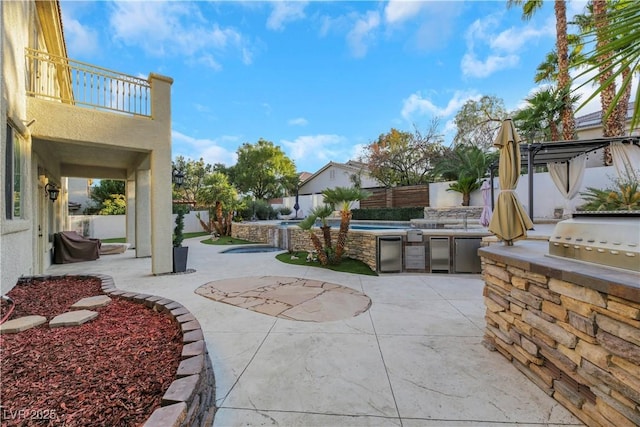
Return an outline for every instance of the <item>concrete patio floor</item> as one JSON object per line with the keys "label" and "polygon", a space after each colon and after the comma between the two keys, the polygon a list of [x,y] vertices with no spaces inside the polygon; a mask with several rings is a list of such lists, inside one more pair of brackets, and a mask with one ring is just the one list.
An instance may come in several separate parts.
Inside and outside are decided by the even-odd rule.
{"label": "concrete patio floor", "polygon": [[[583,425],[580,421],[526,378],[498,353],[489,351],[481,344],[484,326],[483,283],[479,275],[386,274],[376,277],[333,272],[311,267],[290,266],[277,261],[274,253],[221,254],[225,247],[201,244],[197,238],[184,241],[189,247],[188,268],[197,270],[189,274],[154,276],[150,274],[150,258],[136,259],[132,250],[120,254],[103,256],[97,261],[52,266],[46,274],[107,274],[113,276],[117,288],[161,296],[180,302],[192,312],[201,324],[215,371],[217,412],[214,426],[436,426]],[[369,296],[373,302],[369,310],[357,316],[343,320],[316,323],[282,319],[213,301],[195,293],[195,289],[214,280],[268,275],[287,276],[324,281],[352,288]]]}

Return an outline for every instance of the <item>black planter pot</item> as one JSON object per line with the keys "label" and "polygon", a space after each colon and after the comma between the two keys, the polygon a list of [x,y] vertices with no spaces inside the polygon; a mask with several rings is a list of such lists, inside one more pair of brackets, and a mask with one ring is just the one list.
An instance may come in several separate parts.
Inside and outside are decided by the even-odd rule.
{"label": "black planter pot", "polygon": [[187,267],[188,247],[173,247],[173,272],[176,273],[181,272],[185,272]]}

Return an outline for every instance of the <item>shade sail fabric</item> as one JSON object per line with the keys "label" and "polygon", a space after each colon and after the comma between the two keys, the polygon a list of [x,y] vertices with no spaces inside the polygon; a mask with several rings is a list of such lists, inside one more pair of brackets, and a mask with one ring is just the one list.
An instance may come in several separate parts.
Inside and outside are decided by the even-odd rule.
{"label": "shade sail fabric", "polygon": [[548,163],[547,166],[550,177],[565,200],[564,214],[572,213],[574,209],[570,201],[578,194],[581,187],[586,166],[586,155],[583,154],[574,158],[567,162],[561,163]]}
{"label": "shade sail fabric", "polygon": [[481,186],[481,190],[483,201],[483,209],[481,213],[480,219],[480,223],[483,227],[487,227],[490,223],[490,220],[492,215],[491,202],[491,186],[488,181],[485,180]]}
{"label": "shade sail fabric", "polygon": [[515,192],[521,171],[520,160],[520,139],[511,120],[507,119],[503,121],[494,144],[500,150],[499,165],[499,176],[500,192],[497,199],[494,212],[489,225],[489,230],[508,245],[512,245],[514,241],[526,238],[528,230],[533,229],[533,224],[519,201]]}

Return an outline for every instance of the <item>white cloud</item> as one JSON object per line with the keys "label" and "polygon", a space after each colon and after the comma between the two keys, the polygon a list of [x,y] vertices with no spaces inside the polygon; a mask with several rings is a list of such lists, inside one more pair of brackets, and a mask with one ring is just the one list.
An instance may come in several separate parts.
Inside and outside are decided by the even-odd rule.
{"label": "white cloud", "polygon": [[541,27],[532,22],[520,27],[511,27],[505,30],[499,30],[503,17],[508,15],[501,13],[497,13],[474,21],[468,28],[465,34],[467,49],[461,60],[461,70],[464,76],[480,78],[487,77],[498,71],[515,67],[519,64],[521,54],[526,51],[526,45],[534,43],[538,40],[549,37],[555,37],[555,21],[553,17],[549,17]]}
{"label": "white cloud", "polygon": [[198,3],[151,1],[153,2],[111,2],[110,25],[114,39],[128,46],[138,46],[151,56],[188,56],[197,63],[204,64],[217,71],[223,67],[215,60],[212,51],[221,53],[235,52],[245,64],[251,62],[250,46],[244,36],[232,27],[222,27],[216,23],[207,22],[201,14]]}
{"label": "white cloud", "polygon": [[208,54],[203,54],[203,55],[199,57],[196,61],[200,64],[201,64],[216,71],[220,71],[223,67],[216,61],[212,55]]}
{"label": "white cloud", "polygon": [[90,54],[98,51],[99,47],[98,36],[96,31],[82,25],[76,20],[65,15],[63,19],[64,25],[65,38],[68,48],[68,50],[74,53],[74,55],[81,55]]}
{"label": "white cloud", "polygon": [[[312,135],[300,136],[293,141],[283,140],[280,142],[288,149],[289,157],[295,161],[303,160],[306,158],[313,158],[315,162],[318,160],[326,162],[341,157],[340,153],[347,147],[345,138],[341,136],[332,134],[322,134],[318,135]],[[338,149],[334,148],[338,145]]]}
{"label": "white cloud", "polygon": [[371,43],[375,40],[374,30],[380,26],[380,14],[376,11],[369,11],[364,15],[357,19],[353,27],[347,35],[347,43],[354,57],[361,58],[365,56]]}
{"label": "white cloud", "polygon": [[419,14],[420,10],[427,5],[427,2],[400,0],[390,0],[387,4],[384,11],[385,19],[386,23],[391,24],[391,25],[409,20]]}
{"label": "white cloud", "polygon": [[492,55],[488,56],[484,61],[477,59],[473,53],[466,53],[461,60],[461,67],[463,75],[480,78],[488,76],[499,70],[511,68],[517,65],[519,61],[519,56],[515,55],[505,55],[507,56]]}
{"label": "white cloud", "polygon": [[267,20],[266,27],[271,30],[278,31],[284,30],[285,23],[297,21],[305,18],[304,10],[309,2],[303,1],[277,1],[272,3],[273,9]]}
{"label": "white cloud", "polygon": [[305,126],[308,124],[308,120],[304,118],[300,117],[298,118],[290,119],[288,122],[289,125],[294,126]]}
{"label": "white cloud", "polygon": [[523,28],[518,28],[512,27],[499,33],[497,36],[490,37],[489,44],[491,48],[506,52],[516,52],[521,50],[526,44],[541,38],[548,37],[555,37],[555,18],[550,17],[546,22],[544,26],[539,28],[532,25],[528,25]]}
{"label": "white cloud", "polygon": [[237,160],[237,154],[221,145],[224,141],[237,144],[240,138],[229,136],[222,137],[218,140],[204,139],[200,139],[189,136],[172,129],[172,154],[174,158],[181,155],[188,159],[196,160],[202,158],[208,164],[222,163],[228,166],[235,164]]}
{"label": "white cloud", "polygon": [[468,92],[456,91],[445,107],[439,107],[430,100],[422,96],[420,92],[412,94],[407,98],[403,100],[403,106],[401,112],[402,117],[408,121],[412,121],[418,116],[430,115],[434,117],[446,118],[456,113],[464,103],[471,99],[476,100],[480,98],[480,95],[474,92]]}

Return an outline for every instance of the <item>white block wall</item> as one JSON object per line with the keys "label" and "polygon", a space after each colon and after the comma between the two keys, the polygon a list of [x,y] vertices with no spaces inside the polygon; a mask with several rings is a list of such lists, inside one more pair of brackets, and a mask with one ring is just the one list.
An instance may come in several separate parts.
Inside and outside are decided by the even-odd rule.
{"label": "white block wall", "polygon": [[[121,238],[126,236],[126,222],[125,215],[69,215],[69,230],[75,231],[87,237],[102,239]],[[185,225],[184,232],[197,232],[204,231],[199,222],[195,210],[185,215]],[[201,219],[206,222],[208,219],[208,211],[200,211]],[[172,223],[174,227],[176,216],[174,213]],[[172,234],[173,229],[167,231]]]}

